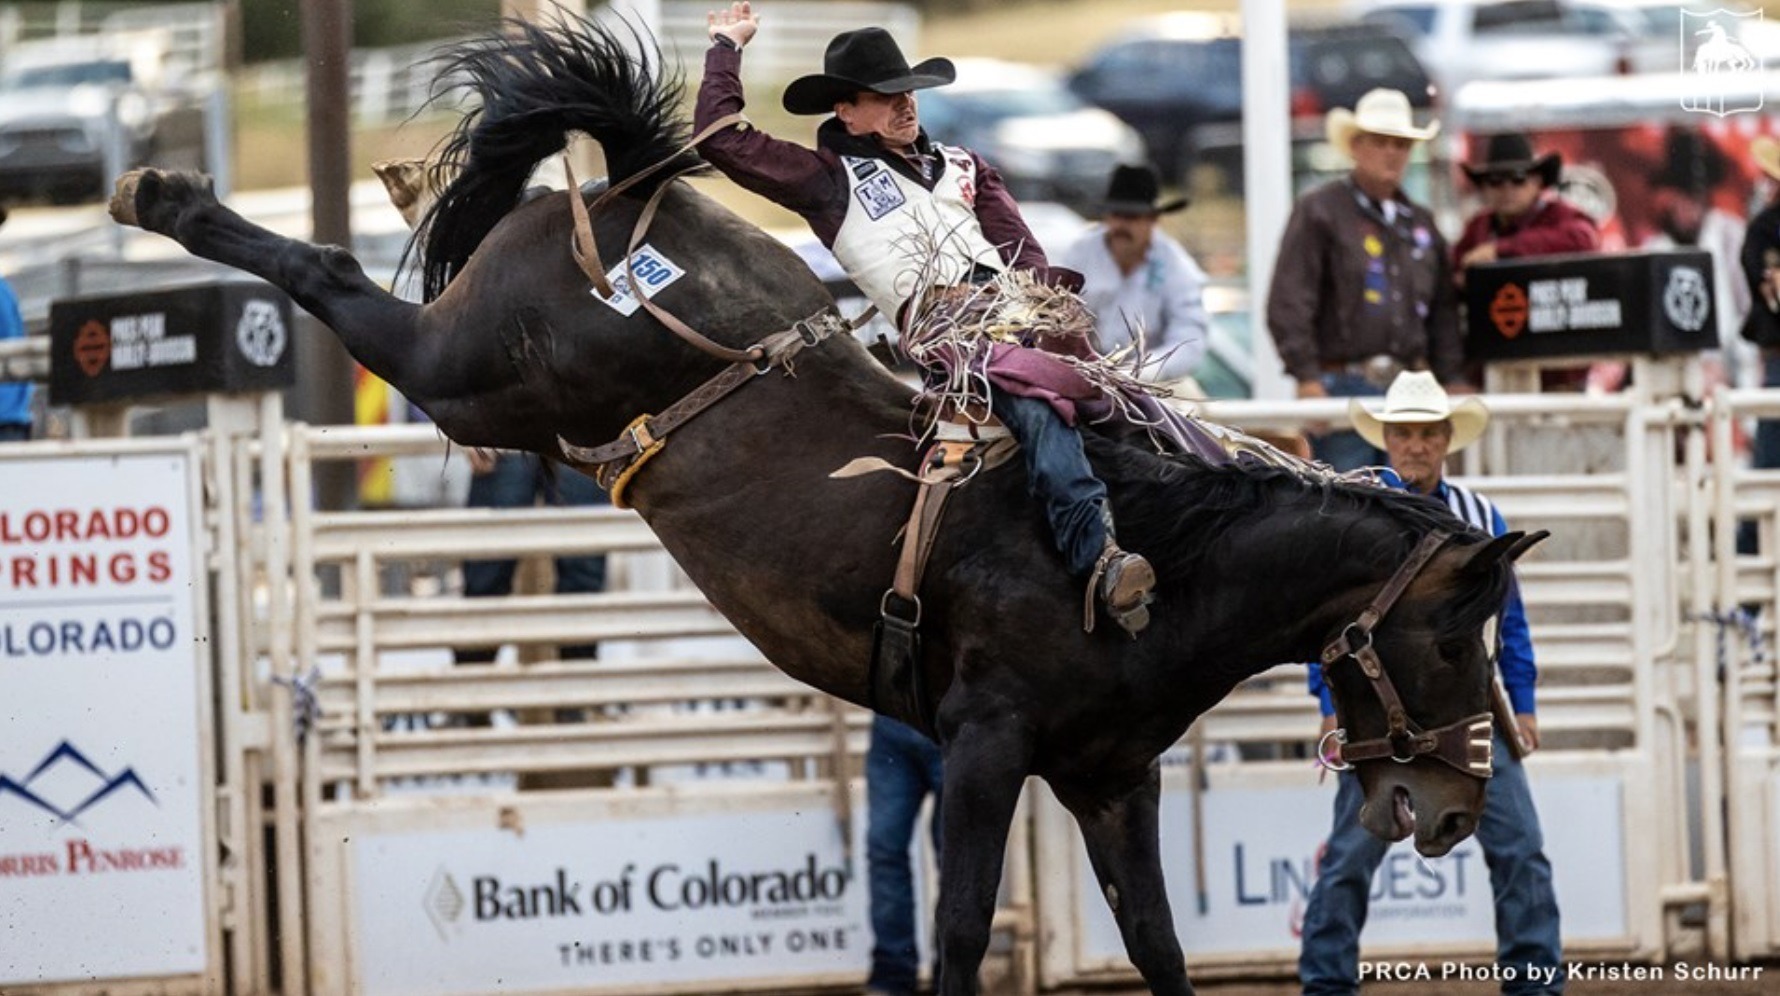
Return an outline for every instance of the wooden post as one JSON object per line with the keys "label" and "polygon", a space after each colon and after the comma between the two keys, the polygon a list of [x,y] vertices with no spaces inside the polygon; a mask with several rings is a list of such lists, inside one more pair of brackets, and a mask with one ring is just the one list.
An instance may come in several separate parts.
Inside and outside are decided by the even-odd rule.
{"label": "wooden post", "polygon": [[[309,0],[301,5],[303,49],[307,68],[306,87],[308,165],[312,199],[312,242],[352,248],[349,188],[351,125],[350,65],[352,12],[351,0]],[[298,417],[315,424],[352,424],[354,420],[354,362],[334,335],[314,335],[301,338],[305,381],[311,386],[309,409],[296,412]],[[347,463],[317,470],[317,490],[322,508],[343,509],[356,505],[354,468]]]}

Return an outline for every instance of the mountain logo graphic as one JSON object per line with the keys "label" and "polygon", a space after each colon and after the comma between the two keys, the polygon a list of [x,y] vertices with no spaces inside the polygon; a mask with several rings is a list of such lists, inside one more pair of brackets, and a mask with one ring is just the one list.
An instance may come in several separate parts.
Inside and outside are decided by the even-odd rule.
{"label": "mountain logo graphic", "polygon": [[[81,815],[125,789],[134,789],[158,806],[158,799],[131,767],[114,774],[108,774],[90,760],[68,741],[62,741],[21,780],[0,771],[0,803],[13,796],[51,815],[60,823],[78,826]],[[32,788],[46,773],[62,769],[66,765],[71,765],[91,776],[96,786],[72,805],[64,806],[45,798],[40,790]]]}

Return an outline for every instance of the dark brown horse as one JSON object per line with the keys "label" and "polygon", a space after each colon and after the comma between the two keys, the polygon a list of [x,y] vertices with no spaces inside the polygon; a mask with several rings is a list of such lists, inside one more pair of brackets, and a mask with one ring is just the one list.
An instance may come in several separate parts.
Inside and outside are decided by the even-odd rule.
{"label": "dark brown horse", "polygon": [[[921,591],[931,731],[944,748],[943,858],[938,916],[942,995],[972,994],[988,938],[1009,824],[1026,775],[1043,776],[1075,817],[1132,959],[1155,993],[1191,993],[1163,886],[1157,839],[1158,755],[1242,679],[1279,662],[1312,660],[1342,633],[1366,642],[1353,622],[1431,532],[1452,531],[1368,637],[1402,708],[1393,711],[1353,658],[1334,661],[1330,677],[1351,737],[1391,745],[1405,763],[1361,760],[1368,827],[1441,855],[1471,831],[1483,802],[1483,780],[1408,746],[1415,735],[1487,713],[1489,666],[1480,631],[1504,596],[1512,538],[1487,543],[1426,499],[1292,473],[1169,458],[1089,432],[1089,454],[1109,486],[1125,544],[1149,556],[1161,575],[1155,624],[1136,641],[1109,625],[1084,633],[1080,583],[1068,577],[1016,461],[980,475],[954,497]],[[359,361],[414,400],[458,443],[560,454],[558,437],[589,446],[617,438],[639,413],[660,413],[727,365],[671,334],[644,309],[626,316],[596,298],[571,255],[568,195],[521,198],[530,170],[577,129],[601,142],[614,185],[665,158],[688,163],[677,82],[663,82],[610,35],[579,23],[547,29],[525,26],[457,50],[454,64],[480,103],[444,149],[455,174],[419,238],[429,303],[404,303],[372,284],[346,250],[302,244],[258,228],[217,203],[203,177],[140,170],[121,179],[112,214],[277,285],[333,329]],[[708,599],[781,670],[831,695],[869,705],[869,637],[896,558],[892,539],[911,506],[915,486],[888,473],[836,481],[829,472],[864,454],[912,467],[906,439],[911,393],[844,334],[803,350],[792,369],[770,369],[680,428],[628,486],[630,500]],[[780,243],[663,173],[598,206],[593,221],[604,267],[618,261],[647,196],[666,186],[647,243],[685,274],[655,292],[656,302],[717,342],[740,349],[833,307],[820,282]]]}

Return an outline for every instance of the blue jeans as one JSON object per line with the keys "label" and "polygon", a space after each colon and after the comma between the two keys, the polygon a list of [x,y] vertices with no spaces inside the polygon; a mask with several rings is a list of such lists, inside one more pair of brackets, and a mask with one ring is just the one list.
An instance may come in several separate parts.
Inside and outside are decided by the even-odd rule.
{"label": "blue jeans", "polygon": [[914,828],[924,797],[930,793],[935,797],[932,825],[935,854],[939,847],[939,808],[942,774],[940,748],[912,728],[881,715],[874,717],[865,765],[868,794],[867,848],[869,876],[870,917],[874,938],[871,973],[866,986],[901,996],[914,993],[919,970],[911,852]]}
{"label": "blue jeans", "polygon": [[[1317,436],[1312,436],[1310,441],[1314,457],[1340,473],[1368,466],[1387,466],[1387,455],[1372,445],[1352,430],[1340,430]],[[1321,379],[1325,390],[1330,397],[1380,397],[1385,392],[1358,375],[1339,373],[1325,373]]]}
{"label": "blue jeans", "polygon": [[1090,575],[1108,537],[1104,513],[1107,491],[1088,463],[1079,430],[1067,424],[1049,404],[1041,400],[1014,395],[998,389],[991,392],[992,413],[1005,424],[1019,444],[1026,460],[1028,493],[1042,502],[1057,546],[1074,576]]}
{"label": "blue jeans", "polygon": [[[1542,834],[1522,763],[1511,756],[1499,733],[1494,742],[1494,770],[1486,791],[1485,807],[1476,835],[1490,873],[1498,943],[1497,964],[1516,969],[1521,977],[1502,983],[1502,992],[1514,995],[1563,992],[1559,913],[1552,881],[1551,866],[1543,852]],[[1357,820],[1364,796],[1356,773],[1340,774],[1332,828],[1304,916],[1299,969],[1304,996],[1331,996],[1358,993],[1358,936],[1365,922],[1373,875],[1391,846],[1364,829]],[[1559,967],[1554,986],[1523,978],[1528,964],[1544,968]]]}
{"label": "blue jeans", "polygon": [[[529,508],[541,501],[550,506],[582,506],[607,504],[606,495],[591,478],[562,466],[555,467],[553,481],[545,472],[543,460],[533,453],[499,453],[493,470],[472,477],[467,503],[468,507],[503,508]],[[600,592],[605,588],[606,559],[603,555],[555,557],[556,594]],[[463,564],[465,597],[496,597],[511,594],[517,563],[515,559],[467,561]],[[460,650],[455,657],[459,663],[491,662],[497,655],[494,647]],[[562,659],[597,657],[597,644],[562,647]]]}

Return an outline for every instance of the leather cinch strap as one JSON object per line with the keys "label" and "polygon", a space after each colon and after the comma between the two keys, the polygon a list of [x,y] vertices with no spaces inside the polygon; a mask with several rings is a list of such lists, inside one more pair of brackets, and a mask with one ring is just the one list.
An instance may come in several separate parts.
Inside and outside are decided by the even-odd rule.
{"label": "leather cinch strap", "polygon": [[655,416],[636,422],[616,439],[598,447],[584,447],[558,437],[559,445],[566,459],[572,463],[596,467],[635,457],[746,383],[779,367],[786,367],[794,356],[803,349],[817,345],[834,335],[851,330],[849,324],[833,312],[824,311],[798,322],[791,328],[765,337],[756,344],[762,355],[759,360],[746,359],[733,363]]}

